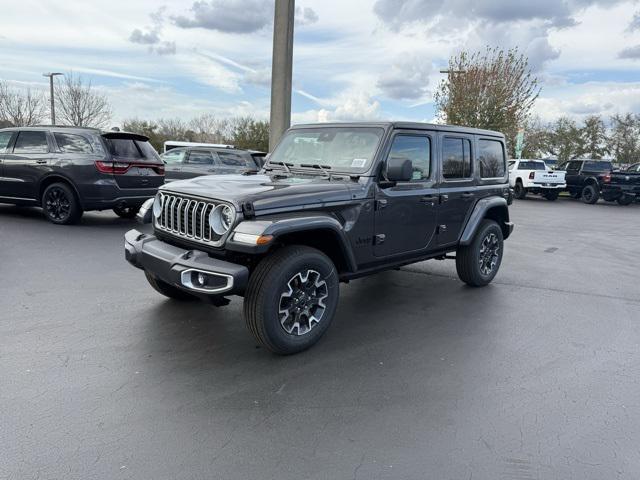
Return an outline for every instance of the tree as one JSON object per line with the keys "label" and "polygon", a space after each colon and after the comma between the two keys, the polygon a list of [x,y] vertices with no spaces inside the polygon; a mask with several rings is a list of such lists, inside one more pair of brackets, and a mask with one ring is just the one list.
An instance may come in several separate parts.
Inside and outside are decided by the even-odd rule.
{"label": "tree", "polygon": [[529,158],[534,159],[547,157],[549,153],[549,138],[550,130],[548,125],[544,125],[538,116],[528,120],[523,127],[524,131],[524,145],[522,154],[522,158]]}
{"label": "tree", "polygon": [[206,113],[192,119],[189,123],[190,130],[194,132],[194,141],[208,143],[224,143],[231,135],[229,119],[221,119],[211,114]]}
{"label": "tree", "polygon": [[609,153],[607,133],[604,121],[599,115],[593,115],[586,118],[580,132],[582,143],[582,150],[581,155],[587,156],[589,158],[600,159]]}
{"label": "tree", "polygon": [[611,133],[608,144],[610,151],[613,155],[616,162],[627,164],[634,163],[640,161],[640,117],[628,113],[624,115],[617,114],[611,117]]}
{"label": "tree", "polygon": [[232,144],[238,148],[258,150],[267,152],[269,147],[269,121],[256,120],[250,117],[239,117],[232,120],[232,137],[229,139]]}
{"label": "tree", "polygon": [[546,146],[549,153],[557,158],[560,164],[572,159],[580,157],[585,150],[584,141],[581,130],[577,125],[575,121],[567,117],[561,117],[551,125],[548,133]]}
{"label": "tree", "polygon": [[85,82],[81,76],[75,76],[71,73],[65,76],[61,84],[57,86],[55,102],[56,112],[59,123],[76,126],[87,127],[105,128],[111,120],[111,109],[107,97],[95,91],[90,82]]}
{"label": "tree", "polygon": [[435,103],[440,115],[445,117],[447,122],[451,124],[490,129],[499,131],[505,134],[510,149],[513,150],[518,129],[524,126],[530,115],[531,110],[540,92],[537,78],[533,76],[526,57],[516,49],[505,51],[495,48],[488,48],[483,52],[468,53],[464,52],[450,59],[447,78],[441,82],[435,95]]}
{"label": "tree", "polygon": [[0,123],[6,126],[29,126],[41,123],[45,116],[47,111],[46,102],[42,94],[34,93],[29,89],[22,91],[9,88],[5,82],[0,82]]}

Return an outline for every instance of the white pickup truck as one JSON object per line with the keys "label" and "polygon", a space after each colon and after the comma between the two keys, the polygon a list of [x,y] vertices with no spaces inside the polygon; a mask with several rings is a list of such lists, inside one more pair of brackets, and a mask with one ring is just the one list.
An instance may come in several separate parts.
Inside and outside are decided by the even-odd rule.
{"label": "white pickup truck", "polygon": [[524,199],[528,193],[540,194],[550,201],[555,201],[558,197],[560,192],[566,188],[565,172],[550,169],[543,160],[536,160],[521,159],[509,161],[509,184],[514,190],[515,198],[520,199]]}

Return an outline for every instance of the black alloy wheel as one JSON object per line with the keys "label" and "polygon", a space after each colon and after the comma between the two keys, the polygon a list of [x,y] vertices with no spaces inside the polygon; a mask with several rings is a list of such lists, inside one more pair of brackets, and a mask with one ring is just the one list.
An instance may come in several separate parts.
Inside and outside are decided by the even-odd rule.
{"label": "black alloy wheel", "polygon": [[82,215],[82,210],[74,193],[70,187],[63,183],[54,183],[46,188],[43,194],[41,202],[44,214],[50,221],[56,224],[72,224],[77,222]]}

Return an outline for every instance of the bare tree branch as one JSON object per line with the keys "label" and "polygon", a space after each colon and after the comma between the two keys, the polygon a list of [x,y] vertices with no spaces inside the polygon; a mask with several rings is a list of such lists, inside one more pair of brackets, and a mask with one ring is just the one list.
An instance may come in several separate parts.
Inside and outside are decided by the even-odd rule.
{"label": "bare tree branch", "polygon": [[65,76],[61,84],[56,89],[56,113],[60,123],[69,125],[87,127],[105,128],[108,124],[111,118],[111,109],[106,96],[95,92],[92,88],[91,82],[85,83],[81,76],[75,76],[71,73]]}
{"label": "bare tree branch", "polygon": [[15,126],[29,126],[41,123],[46,114],[47,110],[45,98],[42,94],[32,92],[29,88],[24,91],[12,89],[4,82],[0,81],[0,121]]}

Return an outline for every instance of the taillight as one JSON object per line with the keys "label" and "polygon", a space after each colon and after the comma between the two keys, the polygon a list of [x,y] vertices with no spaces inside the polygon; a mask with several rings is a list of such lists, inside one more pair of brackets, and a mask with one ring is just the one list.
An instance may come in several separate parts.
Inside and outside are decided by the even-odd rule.
{"label": "taillight", "polygon": [[102,173],[109,174],[114,174],[114,162],[96,161],[95,164],[97,170]]}
{"label": "taillight", "polygon": [[611,181],[611,175],[607,174],[603,176],[602,179],[604,183],[610,183]]}
{"label": "taillight", "polygon": [[530,180],[533,180],[535,176],[535,172],[530,172],[529,177]]}
{"label": "taillight", "polygon": [[150,168],[160,175],[164,175],[165,172],[165,168],[164,164],[141,164],[121,162],[101,161],[96,161],[95,164],[97,170],[102,173],[109,174],[120,174],[118,175],[126,174],[132,167],[136,166],[142,168]]}

